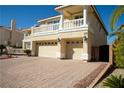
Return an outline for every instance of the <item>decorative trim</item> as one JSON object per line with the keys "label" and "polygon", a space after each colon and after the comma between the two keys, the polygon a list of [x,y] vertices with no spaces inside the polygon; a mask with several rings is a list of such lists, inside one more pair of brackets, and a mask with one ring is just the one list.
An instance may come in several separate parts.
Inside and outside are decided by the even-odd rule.
{"label": "decorative trim", "polygon": [[77,28],[65,29],[59,30],[55,32],[54,31],[50,31],[47,33],[48,32],[41,34],[40,32],[38,33],[34,33],[33,36],[38,37],[36,36],[41,36],[54,35],[61,33],[67,33],[72,32],[76,32],[84,30],[88,30],[88,26],[84,26]]}
{"label": "decorative trim", "polygon": [[80,26],[82,27],[76,28],[64,29],[63,29],[58,32],[62,33],[75,32],[84,30],[88,30],[88,26]]}

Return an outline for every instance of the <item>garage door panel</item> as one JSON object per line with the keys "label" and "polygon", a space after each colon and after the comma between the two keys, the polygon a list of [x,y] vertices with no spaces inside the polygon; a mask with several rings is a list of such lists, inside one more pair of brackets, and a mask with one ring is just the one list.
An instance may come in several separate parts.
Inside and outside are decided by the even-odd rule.
{"label": "garage door panel", "polygon": [[83,50],[83,46],[82,41],[68,41],[67,46],[67,58],[70,59],[81,59],[82,54]]}
{"label": "garage door panel", "polygon": [[39,56],[42,57],[49,57],[56,58],[57,46],[55,45],[51,45],[47,46],[39,46]]}

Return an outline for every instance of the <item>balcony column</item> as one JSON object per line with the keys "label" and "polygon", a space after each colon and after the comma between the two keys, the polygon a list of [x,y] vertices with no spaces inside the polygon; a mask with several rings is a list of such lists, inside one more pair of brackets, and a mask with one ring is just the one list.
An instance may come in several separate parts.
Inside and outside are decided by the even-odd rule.
{"label": "balcony column", "polygon": [[22,48],[25,49],[25,43],[26,42],[22,41]]}
{"label": "balcony column", "polygon": [[33,25],[31,28],[31,35],[33,35]]}
{"label": "balcony column", "polygon": [[62,13],[60,16],[59,28],[59,30],[62,30],[63,26],[64,17]]}
{"label": "balcony column", "polygon": [[66,55],[66,45],[64,44],[66,44],[65,40],[61,39],[62,40],[58,40],[57,48],[58,46],[57,53],[56,54],[57,58],[62,59],[66,57],[65,53]]}
{"label": "balcony column", "polygon": [[87,6],[83,6],[83,16],[84,20],[83,21],[83,25],[87,25]]}
{"label": "balcony column", "polygon": [[32,51],[31,54],[31,55],[35,56],[36,50],[36,43],[32,41],[30,41],[30,50]]}
{"label": "balcony column", "polygon": [[88,45],[88,31],[85,31],[83,34],[83,48],[82,59],[84,62],[88,62],[89,61],[89,57],[88,48],[89,48]]}

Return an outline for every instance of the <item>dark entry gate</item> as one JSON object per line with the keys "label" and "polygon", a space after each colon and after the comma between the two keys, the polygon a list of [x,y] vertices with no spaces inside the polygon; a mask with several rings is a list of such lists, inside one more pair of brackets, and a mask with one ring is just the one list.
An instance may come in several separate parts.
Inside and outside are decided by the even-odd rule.
{"label": "dark entry gate", "polygon": [[102,45],[104,46],[100,46],[99,49],[99,61],[109,62],[109,45]]}

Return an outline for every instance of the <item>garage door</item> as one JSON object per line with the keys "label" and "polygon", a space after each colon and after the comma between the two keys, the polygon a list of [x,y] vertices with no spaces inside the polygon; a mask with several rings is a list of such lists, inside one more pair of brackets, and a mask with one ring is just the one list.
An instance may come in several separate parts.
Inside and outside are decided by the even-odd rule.
{"label": "garage door", "polygon": [[41,45],[39,47],[38,53],[39,51],[38,55],[41,57],[49,57],[56,58],[57,46],[57,42],[44,42],[46,43],[41,43]]}
{"label": "garage door", "polygon": [[81,59],[83,48],[83,42],[80,40],[75,41],[77,40],[73,41],[75,40],[71,41],[67,41],[66,43],[67,51],[66,55],[67,53],[67,58],[70,59]]}

